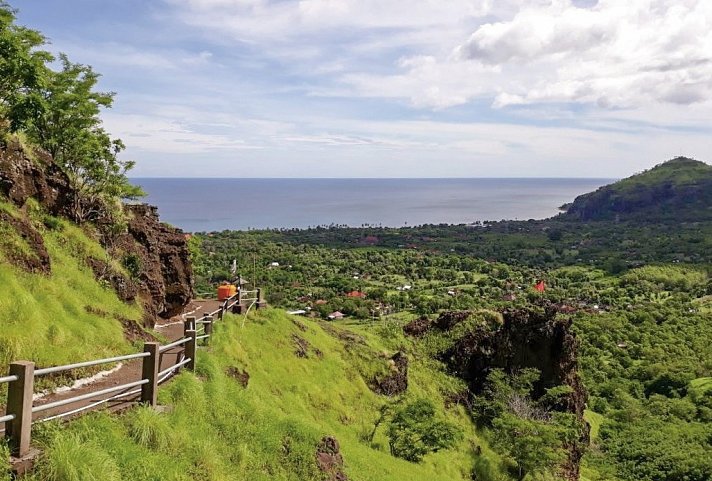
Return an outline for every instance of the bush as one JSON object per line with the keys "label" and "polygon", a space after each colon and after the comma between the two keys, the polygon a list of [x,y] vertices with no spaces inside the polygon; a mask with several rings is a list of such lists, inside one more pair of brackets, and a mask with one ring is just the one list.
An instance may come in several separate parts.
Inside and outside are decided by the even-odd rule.
{"label": "bush", "polygon": [[452,447],[460,439],[461,435],[456,426],[445,421],[437,420],[435,416],[435,408],[431,401],[424,399],[419,399],[397,411],[388,429],[389,442],[391,453],[395,456],[413,462],[418,462],[427,454]]}

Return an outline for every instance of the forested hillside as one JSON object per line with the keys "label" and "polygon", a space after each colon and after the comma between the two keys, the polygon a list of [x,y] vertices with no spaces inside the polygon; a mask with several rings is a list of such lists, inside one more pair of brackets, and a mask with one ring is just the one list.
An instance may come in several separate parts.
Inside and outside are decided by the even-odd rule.
{"label": "forested hillside", "polygon": [[566,215],[582,220],[609,220],[613,219],[666,220],[697,222],[704,220],[712,220],[712,166],[699,161],[683,157],[679,157],[658,165],[651,169],[618,182],[601,188],[594,192],[579,196],[566,209]]}
{"label": "forested hillside", "polygon": [[[266,287],[270,303],[322,319],[342,312],[350,324],[393,323],[426,344],[432,357],[446,363],[450,373],[470,382],[467,406],[484,436],[510,464],[484,475],[476,470],[476,479],[490,480],[524,476],[533,479],[560,474],[556,466],[567,466],[551,439],[569,439],[557,447],[568,449],[570,461],[583,443],[580,477],[586,480],[706,480],[712,476],[712,463],[706,454],[712,447],[712,285],[708,232],[712,226],[705,216],[705,192],[692,204],[676,205],[661,199],[660,216],[656,216],[654,199],[646,207],[646,216],[633,219],[590,222],[567,215],[542,221],[489,223],[481,226],[427,226],[398,229],[372,228],[320,228],[305,230],[226,232],[197,235],[191,240],[199,286],[222,279],[233,258],[242,274]],[[567,363],[546,353],[530,354],[550,342],[537,337],[534,330],[542,311],[568,326],[561,335],[575,335],[573,357],[583,390],[569,374],[557,393],[580,393],[573,399],[585,399],[585,418],[591,431],[563,431],[551,415],[535,414],[547,404],[539,376]],[[708,165],[677,159],[641,175],[649,186],[708,175]],[[485,312],[504,315],[503,334],[490,337]],[[637,175],[600,191],[641,183]],[[528,320],[519,326],[511,313],[523,309]],[[542,463],[526,474],[528,455]],[[575,401],[557,405],[569,407],[561,414],[575,415]],[[525,399],[524,408],[512,399]],[[670,219],[687,219],[684,225]],[[499,378],[497,367],[506,368]]]}

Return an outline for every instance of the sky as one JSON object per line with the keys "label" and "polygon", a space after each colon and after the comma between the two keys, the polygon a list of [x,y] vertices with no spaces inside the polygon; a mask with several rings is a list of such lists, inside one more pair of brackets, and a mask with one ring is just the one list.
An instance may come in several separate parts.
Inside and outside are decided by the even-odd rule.
{"label": "sky", "polygon": [[122,157],[137,160],[134,177],[624,177],[680,155],[712,162],[712,0],[55,0],[10,0],[21,24],[40,30],[50,39],[50,51],[67,53],[72,61],[91,65],[102,75],[100,89],[116,92],[114,107],[102,113],[106,128],[128,146]]}

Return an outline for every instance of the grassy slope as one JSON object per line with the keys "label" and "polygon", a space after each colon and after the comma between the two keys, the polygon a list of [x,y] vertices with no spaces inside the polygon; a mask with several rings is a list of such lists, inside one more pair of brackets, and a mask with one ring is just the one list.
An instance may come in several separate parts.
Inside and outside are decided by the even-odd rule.
{"label": "grassy slope", "polygon": [[[41,367],[98,358],[114,354],[130,352],[132,348],[124,338],[119,317],[136,320],[141,318],[141,307],[127,305],[119,300],[112,289],[97,282],[91,270],[83,261],[90,256],[112,263],[107,253],[81,229],[64,220],[52,219],[52,229],[45,227],[40,219],[47,219],[31,204],[28,210],[35,226],[40,230],[51,259],[52,270],[50,275],[30,274],[10,265],[6,259],[6,249],[26,249],[21,239],[3,225],[10,237],[5,237],[6,242],[0,248],[0,371],[5,372],[10,361],[24,359],[33,360]],[[0,208],[15,216],[27,215],[5,202],[0,201]],[[88,313],[87,308],[104,311],[105,316]]]}
{"label": "grassy slope", "polygon": [[[470,420],[461,408],[445,410],[441,394],[460,388],[459,383],[443,374],[436,365],[423,361],[411,362],[408,397],[427,396],[435,401],[440,415],[455,423],[463,430],[464,438],[456,448],[428,455],[420,465],[393,458],[389,453],[384,424],[379,427],[372,443],[367,440],[386,398],[372,394],[363,379],[387,368],[383,349],[391,353],[389,342],[401,343],[402,338],[359,333],[367,343],[352,343],[348,345],[312,321],[304,321],[308,328],[304,333],[282,311],[268,310],[251,315],[242,329],[242,318],[230,316],[218,327],[214,345],[199,354],[197,375],[184,373],[160,391],[159,402],[173,407],[169,413],[159,414],[147,409],[137,409],[120,416],[94,414],[70,425],[69,429],[51,429],[43,435],[47,456],[33,479],[64,481],[100,479],[163,480],[314,480],[323,478],[316,468],[315,448],[322,436],[333,435],[339,440],[348,476],[353,480],[420,480],[427,481],[471,479],[473,448],[479,443]],[[230,366],[249,371],[250,381],[246,389],[225,373]],[[312,346],[308,359],[295,356],[294,334],[306,339]]]}

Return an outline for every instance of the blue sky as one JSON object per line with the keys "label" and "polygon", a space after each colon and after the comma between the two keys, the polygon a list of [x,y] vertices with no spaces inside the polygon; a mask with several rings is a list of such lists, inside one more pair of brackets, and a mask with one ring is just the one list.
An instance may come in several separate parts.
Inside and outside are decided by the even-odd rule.
{"label": "blue sky", "polygon": [[117,92],[114,108],[104,113],[106,127],[128,145],[124,156],[138,161],[133,176],[231,177],[623,177],[680,154],[710,161],[712,150],[712,1],[700,0],[299,0],[10,0],[19,11],[19,22],[42,31],[52,41],[51,50],[66,52],[73,61],[90,64],[102,74],[101,89]]}

